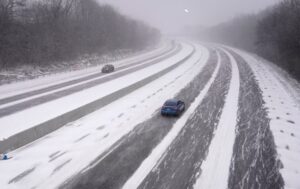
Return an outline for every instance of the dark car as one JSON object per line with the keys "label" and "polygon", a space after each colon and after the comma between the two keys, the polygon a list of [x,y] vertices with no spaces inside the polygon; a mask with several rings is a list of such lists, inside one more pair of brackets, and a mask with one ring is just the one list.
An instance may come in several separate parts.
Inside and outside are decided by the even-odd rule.
{"label": "dark car", "polygon": [[161,115],[166,116],[179,116],[185,109],[185,103],[182,101],[174,99],[170,99],[168,100],[167,100],[164,104],[161,109]]}
{"label": "dark car", "polygon": [[103,72],[101,73],[109,73],[113,72],[115,68],[114,67],[112,64],[106,64],[108,65],[104,65],[101,71]]}

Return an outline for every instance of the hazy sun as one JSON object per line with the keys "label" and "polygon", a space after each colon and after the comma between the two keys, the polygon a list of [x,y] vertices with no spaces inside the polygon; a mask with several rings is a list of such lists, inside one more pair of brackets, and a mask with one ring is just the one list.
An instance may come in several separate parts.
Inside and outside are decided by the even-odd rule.
{"label": "hazy sun", "polygon": [[187,9],[185,9],[183,10],[187,13],[191,12]]}

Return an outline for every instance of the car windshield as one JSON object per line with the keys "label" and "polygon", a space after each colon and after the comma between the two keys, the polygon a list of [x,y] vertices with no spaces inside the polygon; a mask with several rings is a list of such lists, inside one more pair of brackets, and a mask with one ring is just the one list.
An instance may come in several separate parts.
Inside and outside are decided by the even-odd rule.
{"label": "car windshield", "polygon": [[163,105],[168,106],[176,106],[177,105],[177,101],[174,100],[170,100],[164,103],[166,104]]}

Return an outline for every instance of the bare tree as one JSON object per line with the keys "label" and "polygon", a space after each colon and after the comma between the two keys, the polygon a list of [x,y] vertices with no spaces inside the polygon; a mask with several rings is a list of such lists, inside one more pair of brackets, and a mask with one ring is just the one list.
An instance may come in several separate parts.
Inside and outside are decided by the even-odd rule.
{"label": "bare tree", "polygon": [[158,31],[144,24],[128,18],[120,14],[110,6],[106,5],[101,5],[93,0],[41,0],[28,3],[25,7],[25,0],[0,0],[0,65],[3,68],[20,64],[44,65],[55,61],[68,60],[87,53],[105,53],[122,49],[130,49],[134,50],[143,48],[158,41],[159,35]]}
{"label": "bare tree", "polygon": [[259,23],[257,28],[258,44],[258,52],[265,57],[274,61],[278,63],[277,64],[286,69],[300,79],[300,23],[300,0],[285,0],[271,9],[267,10],[262,18]]}

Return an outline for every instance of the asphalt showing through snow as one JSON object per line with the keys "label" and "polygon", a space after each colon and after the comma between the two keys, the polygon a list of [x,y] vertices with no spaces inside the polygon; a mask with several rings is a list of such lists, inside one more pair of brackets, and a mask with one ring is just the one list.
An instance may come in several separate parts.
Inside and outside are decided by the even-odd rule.
{"label": "asphalt showing through snow", "polygon": [[264,103],[261,90],[256,81],[253,72],[242,57],[233,51],[229,50],[237,61],[240,72],[240,76],[241,82],[239,103],[238,120],[236,131],[236,138],[234,147],[228,187],[232,189],[248,188],[263,189],[278,189],[283,188],[284,184],[283,179],[279,171],[281,164],[277,158],[274,140],[270,128],[270,120],[267,116],[267,112],[263,105]]}
{"label": "asphalt showing through snow", "polygon": [[[167,118],[161,117],[160,112],[157,112],[152,118],[136,126],[136,128],[116,144],[117,148],[91,169],[90,169],[83,174],[75,177],[61,188],[76,188],[80,189],[89,188],[103,188],[107,189],[116,188],[120,188],[134,172],[145,158],[149,155],[152,150],[164,137],[170,130],[172,126],[176,121],[176,118]],[[215,53],[211,53],[208,62],[196,79],[178,93],[175,98],[182,99],[186,104],[187,109],[205,85],[210,77],[216,66],[217,61],[217,57]],[[103,155],[98,158],[101,159]]]}

